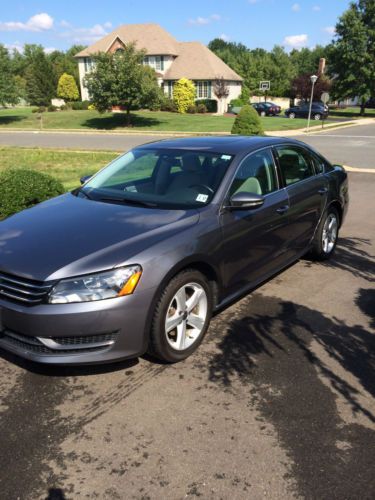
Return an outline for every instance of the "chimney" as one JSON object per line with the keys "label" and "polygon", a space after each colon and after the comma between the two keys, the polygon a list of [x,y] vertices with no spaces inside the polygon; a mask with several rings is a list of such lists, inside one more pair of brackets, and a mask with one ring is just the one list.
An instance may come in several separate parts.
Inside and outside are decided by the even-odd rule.
{"label": "chimney", "polygon": [[318,75],[323,75],[325,73],[326,59],[324,58],[320,58],[319,62]]}

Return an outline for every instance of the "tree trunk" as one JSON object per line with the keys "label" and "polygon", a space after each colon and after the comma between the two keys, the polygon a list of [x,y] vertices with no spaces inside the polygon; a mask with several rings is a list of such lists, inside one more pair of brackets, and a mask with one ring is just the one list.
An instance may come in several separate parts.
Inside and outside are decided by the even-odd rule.
{"label": "tree trunk", "polygon": [[365,109],[366,105],[364,101],[361,101],[360,110],[360,115],[363,116],[365,115]]}
{"label": "tree trunk", "polygon": [[130,105],[126,107],[126,126],[130,126],[131,124],[131,116],[130,111],[131,107]]}

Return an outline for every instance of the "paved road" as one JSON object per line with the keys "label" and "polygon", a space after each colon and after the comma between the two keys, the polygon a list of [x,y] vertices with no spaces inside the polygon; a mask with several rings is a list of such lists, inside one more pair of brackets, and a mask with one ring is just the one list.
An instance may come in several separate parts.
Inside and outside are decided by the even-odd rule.
{"label": "paved road", "polygon": [[[324,132],[320,133],[295,137],[310,144],[325,155],[331,162],[349,165],[354,167],[375,168],[375,124],[372,124]],[[23,146],[80,149],[104,149],[122,151],[143,143],[167,137],[159,136],[112,134],[53,133],[25,132],[6,132],[0,131],[0,145]]]}
{"label": "paved road", "polygon": [[295,137],[314,147],[334,163],[343,164],[354,167],[371,168],[375,168],[375,124],[338,129],[308,136],[304,135]]}
{"label": "paved road", "polygon": [[350,178],[351,207],[335,257],[328,264],[302,260],[239,302],[215,317],[206,339],[198,353],[185,362],[172,366],[159,365],[144,358],[112,367],[76,369],[49,369],[21,362],[4,353],[0,353],[0,492],[3,499],[78,499],[83,498],[118,499],[176,499],[200,497],[206,499],[262,499],[319,498],[340,499],[375,498],[375,255],[375,218],[363,215],[375,213],[375,175],[352,173]]}

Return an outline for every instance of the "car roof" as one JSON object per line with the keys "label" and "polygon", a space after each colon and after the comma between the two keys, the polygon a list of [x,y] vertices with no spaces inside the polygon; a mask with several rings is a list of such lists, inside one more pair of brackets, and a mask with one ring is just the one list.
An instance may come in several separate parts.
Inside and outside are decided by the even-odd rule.
{"label": "car roof", "polygon": [[213,152],[220,153],[235,154],[252,151],[264,147],[285,143],[285,142],[299,144],[296,140],[279,137],[247,136],[231,136],[209,136],[167,139],[148,143],[137,147],[144,149],[183,149],[188,150]]}

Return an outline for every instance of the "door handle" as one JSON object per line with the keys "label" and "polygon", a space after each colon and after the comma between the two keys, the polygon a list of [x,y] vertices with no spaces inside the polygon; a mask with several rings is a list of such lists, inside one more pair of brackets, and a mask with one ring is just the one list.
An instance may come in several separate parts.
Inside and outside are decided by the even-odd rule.
{"label": "door handle", "polygon": [[282,206],[276,209],[276,212],[279,214],[283,214],[289,210],[289,206],[287,205],[283,205],[285,206]]}
{"label": "door handle", "polygon": [[326,187],[324,187],[320,189],[319,188],[318,193],[321,195],[323,195],[327,193],[328,192],[328,188]]}

